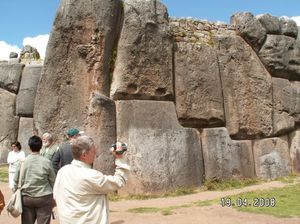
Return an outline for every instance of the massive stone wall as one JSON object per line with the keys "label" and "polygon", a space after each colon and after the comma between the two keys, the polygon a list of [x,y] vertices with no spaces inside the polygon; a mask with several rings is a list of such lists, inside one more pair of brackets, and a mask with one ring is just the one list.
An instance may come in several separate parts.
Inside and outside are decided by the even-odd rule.
{"label": "massive stone wall", "polygon": [[33,123],[33,112],[37,86],[38,84],[43,66],[38,64],[26,64],[14,58],[0,64],[0,109],[1,113],[0,120],[0,163],[6,162],[6,161],[9,150],[11,150],[10,144],[17,140],[21,143],[23,150],[28,153],[28,148],[27,144],[28,138],[34,134]]}
{"label": "massive stone wall", "polygon": [[[107,150],[111,143],[117,140],[127,142],[129,147],[127,154],[132,169],[129,185],[122,191],[128,193],[151,192],[162,192],[181,186],[199,186],[207,179],[242,178],[259,177],[269,179],[287,175],[292,172],[300,172],[299,116],[300,112],[300,68],[298,27],[293,21],[268,15],[254,16],[250,13],[238,13],[232,16],[230,25],[190,19],[169,19],[166,7],[157,0],[140,1],[136,0],[106,1],[63,0],[58,10],[49,42],[43,70],[18,64],[0,66],[0,107],[5,113],[5,119],[1,114],[0,123],[5,128],[0,131],[1,162],[5,157],[9,141],[27,137],[36,130],[39,135],[46,131],[54,133],[58,142],[62,141],[65,131],[70,127],[77,127],[94,137],[98,149],[94,167],[107,173],[113,173],[113,161]],[[36,86],[38,78],[35,74],[42,72],[37,88],[37,95],[33,96],[28,79]]]}

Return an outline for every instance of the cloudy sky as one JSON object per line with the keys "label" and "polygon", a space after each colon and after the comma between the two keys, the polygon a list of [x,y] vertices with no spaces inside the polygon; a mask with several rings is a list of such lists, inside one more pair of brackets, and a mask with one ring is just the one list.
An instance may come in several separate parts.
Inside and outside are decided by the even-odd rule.
{"label": "cloudy sky", "polygon": [[[7,60],[10,52],[15,52],[19,53],[22,48],[27,44],[37,48],[42,58],[44,57],[49,36],[60,0],[0,0],[0,60]],[[221,21],[229,24],[230,17],[233,13],[246,11],[250,12],[254,15],[268,13],[278,17],[285,16],[294,19],[300,27],[300,0],[224,0],[164,0],[160,0],[167,6],[170,17],[191,17],[201,19],[206,19],[210,21]]]}

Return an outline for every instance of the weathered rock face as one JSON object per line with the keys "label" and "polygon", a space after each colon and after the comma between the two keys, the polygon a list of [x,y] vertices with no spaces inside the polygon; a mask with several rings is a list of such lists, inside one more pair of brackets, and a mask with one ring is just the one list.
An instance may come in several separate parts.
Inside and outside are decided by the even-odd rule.
{"label": "weathered rock face", "polygon": [[245,39],[245,40],[258,54],[261,60],[271,74],[272,76],[294,80],[300,80],[300,42],[298,38],[298,29],[295,21],[284,18],[279,18],[266,14],[255,17],[250,13],[237,13],[232,16],[231,21],[232,24],[238,26],[238,34]]}
{"label": "weathered rock face", "polygon": [[234,141],[230,139],[228,132],[226,128],[214,128],[210,129],[204,129],[201,135],[202,142],[203,156],[205,168],[205,179],[223,179],[235,177],[242,178],[240,177],[254,178],[254,165],[252,149],[252,145],[251,141]]}
{"label": "weathered rock face", "polygon": [[297,131],[292,132],[289,136],[291,144],[290,145],[290,155],[292,168],[292,172],[300,172],[300,130],[295,130]]}
{"label": "weathered rock face", "polygon": [[120,17],[121,6],[121,2],[117,0],[111,1],[62,0],[58,10],[47,48],[47,53],[44,64],[44,68],[37,92],[34,115],[35,127],[40,134],[47,130],[57,135],[59,141],[68,127],[77,127],[84,131],[84,127],[89,125],[89,110],[92,105],[93,97],[98,94],[109,95],[109,64],[112,53],[113,43],[117,36],[117,29]]}
{"label": "weathered rock face", "polygon": [[176,107],[178,119],[182,125],[192,127],[206,127],[221,126],[225,124],[223,101],[222,89],[219,69],[217,55],[216,51],[211,46],[180,42],[177,43],[174,58],[175,66],[176,64],[175,71]]}
{"label": "weathered rock face", "polygon": [[128,156],[131,167],[131,176],[129,181],[124,190],[128,193],[151,192],[162,192],[180,186],[200,185],[203,180],[203,170],[202,151],[198,133],[195,129],[183,128],[178,124],[174,105],[172,102],[144,101],[117,101],[117,131],[118,141],[128,142]]}
{"label": "weathered rock face", "polygon": [[223,36],[219,35],[215,37],[218,44],[218,56],[223,90],[226,124],[229,134],[235,138],[242,139],[248,139],[266,136],[271,136],[273,131],[272,124],[272,82],[271,77],[259,60],[259,59],[249,46],[239,36]]}
{"label": "weathered rock face", "polygon": [[278,77],[289,79],[300,80],[300,58],[295,55],[294,51],[297,50],[295,45],[296,41],[294,38],[288,36],[280,35],[267,35],[266,41],[263,46],[259,52],[259,56],[264,64],[265,64],[273,76]]}
{"label": "weathered rock face", "polygon": [[290,155],[289,154],[288,138],[286,137],[275,138],[271,138],[259,140],[254,141],[253,150],[255,165],[256,176],[268,179],[273,179],[280,176],[286,176],[291,173]]}
{"label": "weathered rock face", "polygon": [[19,118],[15,116],[16,95],[0,88],[0,109],[1,113],[0,120],[0,161],[2,162],[6,161],[9,150],[10,152],[10,147],[11,143],[17,139],[18,125]]}
{"label": "weathered rock face", "polygon": [[18,140],[20,143],[22,147],[22,150],[26,152],[24,153],[30,153],[29,147],[28,145],[28,141],[31,136],[36,135],[35,131],[34,133],[33,122],[33,118],[31,118],[21,117],[19,120],[19,127],[18,136]]}
{"label": "weathered rock face", "polygon": [[91,101],[91,105],[89,109],[89,121],[87,126],[85,127],[86,133],[94,139],[97,151],[95,160],[93,166],[95,169],[100,170],[105,174],[114,175],[114,159],[109,150],[112,143],[116,142],[116,112],[115,105],[114,101],[103,95],[98,94],[93,97]]}
{"label": "weathered rock face", "polygon": [[273,105],[274,109],[273,116],[273,127],[274,135],[278,135],[282,133],[285,133],[293,129],[295,125],[295,119],[290,115],[294,113],[295,109],[295,90],[287,79],[273,78],[272,77],[273,87]]}
{"label": "weathered rock face", "polygon": [[39,53],[36,48],[33,47],[29,45],[25,45],[20,54],[20,59],[23,61],[37,60],[41,58],[40,57]]}
{"label": "weathered rock face", "polygon": [[296,82],[291,82],[292,87],[294,96],[294,102],[293,106],[292,115],[294,117],[296,124],[299,124],[300,122],[300,82],[294,81]]}
{"label": "weathered rock face", "polygon": [[297,25],[295,21],[287,18],[282,17],[278,19],[280,20],[281,33],[283,35],[284,35],[296,38],[298,37],[298,29]]}
{"label": "weathered rock face", "polygon": [[256,16],[256,17],[264,28],[265,28],[267,34],[275,34],[280,35],[281,33],[281,24],[279,18],[271,15],[269,14],[264,14]]}
{"label": "weathered rock face", "polygon": [[258,19],[254,17],[251,13],[247,12],[242,12],[244,13],[238,13],[234,14],[231,18],[231,24],[235,25],[237,27],[237,31],[239,35],[245,39],[247,43],[251,45],[255,51],[259,51],[264,42],[266,34],[267,33],[265,29],[261,24]]}
{"label": "weathered rock face", "polygon": [[34,104],[36,93],[37,88],[43,66],[26,66],[24,69],[22,76],[22,81],[21,81],[19,93],[17,97],[16,107],[16,111],[17,115],[27,117],[32,117],[33,115]]}
{"label": "weathered rock face", "polygon": [[141,1],[137,0],[124,0],[124,13],[123,26],[117,50],[116,66],[113,75],[113,79],[111,89],[111,97],[115,100],[122,99],[142,99],[165,100],[173,100],[172,50],[172,37],[169,30],[167,10],[163,4],[156,0]]}
{"label": "weathered rock face", "polygon": [[[29,136],[49,131],[61,141],[65,130],[72,126],[78,128],[94,138],[97,150],[94,168],[111,175],[114,170],[113,158],[108,149],[116,140],[128,143],[129,148],[127,153],[132,169],[129,185],[123,190],[127,193],[160,192],[183,186],[201,185],[204,178],[209,179],[241,178],[257,176],[269,179],[287,175],[292,171],[299,172],[299,160],[300,88],[299,70],[300,40],[298,28],[293,21],[268,15],[254,16],[250,13],[239,13],[232,17],[232,25],[189,19],[172,19],[169,23],[166,9],[159,1],[115,0],[86,1],[82,0],[62,0],[49,42],[45,64],[39,84],[34,109],[34,122],[32,118],[32,104],[35,90],[25,92],[39,79],[30,66],[21,65],[15,57],[6,62],[0,62],[0,126],[0,162],[5,162],[11,141],[19,140],[25,150]],[[183,125],[191,128],[180,127],[178,120]],[[38,132],[33,131],[33,121]]]}
{"label": "weathered rock face", "polygon": [[0,87],[9,91],[16,94],[18,93],[21,76],[24,65],[22,64],[0,64]]}

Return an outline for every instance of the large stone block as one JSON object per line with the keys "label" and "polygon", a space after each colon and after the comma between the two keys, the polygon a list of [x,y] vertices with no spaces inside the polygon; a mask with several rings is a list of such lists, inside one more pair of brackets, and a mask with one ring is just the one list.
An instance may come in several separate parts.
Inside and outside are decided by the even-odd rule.
{"label": "large stone block", "polygon": [[285,133],[293,129],[295,125],[295,119],[290,115],[293,114],[295,109],[294,109],[296,102],[295,94],[295,90],[287,79],[276,78],[272,78],[273,88],[273,106],[274,110],[273,115],[273,127],[274,135],[278,135],[284,133]]}
{"label": "large stone block", "polygon": [[120,37],[117,51],[117,55],[115,67],[113,74],[113,79],[111,89],[111,95],[114,100],[135,99],[171,100],[174,98],[173,93],[172,58],[172,50],[173,46],[172,37],[168,22],[168,15],[166,7],[160,1],[156,0],[138,1],[140,0],[124,0],[124,13],[123,26]]}
{"label": "large stone block", "polygon": [[252,148],[252,144],[250,140],[240,141],[235,141],[230,139],[228,132],[225,128],[213,128],[211,129],[204,129],[201,135],[202,148],[203,152],[203,156],[205,168],[205,177],[207,180],[211,179],[215,179],[238,178],[254,178],[254,166]]}
{"label": "large stone block", "polygon": [[116,113],[115,102],[105,96],[98,94],[93,97],[91,101],[91,106],[89,110],[88,124],[85,128],[86,133],[93,138],[96,146],[96,157],[93,164],[94,169],[99,170],[105,174],[114,174],[114,158],[109,150],[112,144],[116,142]]}
{"label": "large stone block", "polygon": [[281,24],[279,18],[271,15],[269,14],[263,14],[256,16],[256,17],[265,29],[267,34],[277,34],[277,35],[281,34]]}
{"label": "large stone block", "polygon": [[237,28],[237,33],[243,38],[244,38],[247,43],[251,45],[257,53],[263,44],[266,37],[267,32],[258,19],[253,16],[250,12],[243,12],[241,13],[237,13],[231,16],[231,24],[236,26]]}
{"label": "large stone block", "polygon": [[22,64],[0,64],[0,87],[9,91],[16,94],[18,93],[21,77],[22,72],[24,65]]}
{"label": "large stone block", "polygon": [[256,138],[266,136],[271,136],[273,131],[272,124],[272,81],[270,75],[262,64],[257,56],[250,46],[239,36],[225,36],[219,35],[215,37],[218,46],[218,55],[223,92],[226,122],[226,126],[230,134],[233,138],[242,139]]}
{"label": "large stone block", "polygon": [[289,134],[290,146],[290,155],[292,168],[292,172],[295,172],[300,173],[300,130],[297,130]]}
{"label": "large stone block", "polygon": [[294,107],[292,111],[292,116],[294,117],[296,124],[300,124],[300,82],[296,81],[295,82],[291,82],[292,88],[293,88],[294,98],[294,103],[295,101]]}
{"label": "large stone block", "polygon": [[33,116],[33,112],[34,104],[36,93],[37,88],[43,66],[35,66],[29,65],[24,68],[21,81],[19,93],[17,96],[16,107],[16,114],[20,116],[31,117]]}
{"label": "large stone block", "polygon": [[289,58],[287,73],[291,73],[293,75],[290,75],[291,79],[297,80],[300,81],[300,35],[299,35],[294,44],[294,45],[290,51]]}
{"label": "large stone block", "polygon": [[0,163],[6,162],[8,153],[10,150],[10,146],[13,141],[16,141],[17,137],[18,127],[19,118],[15,116],[16,95],[0,88],[0,112],[1,110],[0,123]]}
{"label": "large stone block", "polygon": [[290,175],[291,171],[291,167],[289,149],[288,139],[285,135],[285,137],[275,138],[271,138],[259,140],[255,140],[253,146],[253,150],[255,165],[255,171],[257,176],[262,178],[269,179],[273,179],[277,177]]}
{"label": "large stone block", "polygon": [[216,50],[209,46],[181,42],[183,43],[177,43],[174,59],[175,65],[175,82],[176,104],[176,108],[179,121],[182,125],[192,127],[199,127],[201,128],[206,127],[221,126],[225,124],[222,88],[218,63]]}
{"label": "large stone block", "polygon": [[181,186],[199,186],[203,180],[203,165],[201,145],[198,131],[188,128],[182,128],[177,121],[175,107],[172,102],[152,101],[116,101],[117,111],[117,137],[119,141],[128,142],[128,152],[127,156],[129,159],[131,167],[131,176],[129,181],[124,190],[128,193],[153,192],[163,192]]}
{"label": "large stone block", "polygon": [[83,131],[88,124],[89,110],[92,110],[92,102],[95,95],[100,94],[107,96],[109,95],[110,82],[109,67],[115,41],[118,36],[122,5],[120,0],[111,1],[103,0],[94,1],[78,0],[63,0],[58,10],[48,43],[43,72],[38,86],[34,111],[34,125],[40,135],[46,130],[58,136],[58,140],[62,140],[66,130],[70,127],[77,127]]}
{"label": "large stone block", "polygon": [[263,63],[268,69],[271,72],[272,76],[277,77],[284,78],[292,80],[300,80],[300,61],[299,63],[300,57],[300,42],[295,40],[295,38],[287,36],[281,35],[267,35],[266,41],[260,50],[258,55]]}
{"label": "large stone block", "polygon": [[298,36],[298,28],[297,24],[294,20],[283,17],[282,17],[278,19],[280,19],[281,30],[281,34],[292,37],[297,38]]}
{"label": "large stone block", "polygon": [[19,123],[18,136],[18,140],[21,144],[22,148],[22,150],[24,150],[26,154],[30,153],[29,147],[28,145],[28,141],[31,136],[36,135],[36,132],[34,131],[33,122],[33,118],[20,117]]}

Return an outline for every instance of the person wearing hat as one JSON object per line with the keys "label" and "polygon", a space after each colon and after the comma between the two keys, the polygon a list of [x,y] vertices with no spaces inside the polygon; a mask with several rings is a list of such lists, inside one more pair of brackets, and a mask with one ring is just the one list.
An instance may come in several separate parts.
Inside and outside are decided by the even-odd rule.
{"label": "person wearing hat", "polygon": [[80,134],[79,130],[75,128],[70,128],[67,132],[67,134],[68,142],[61,145],[60,145],[54,156],[52,160],[52,164],[55,172],[56,174],[60,168],[72,162],[73,158],[71,147],[72,141],[77,138]]}

